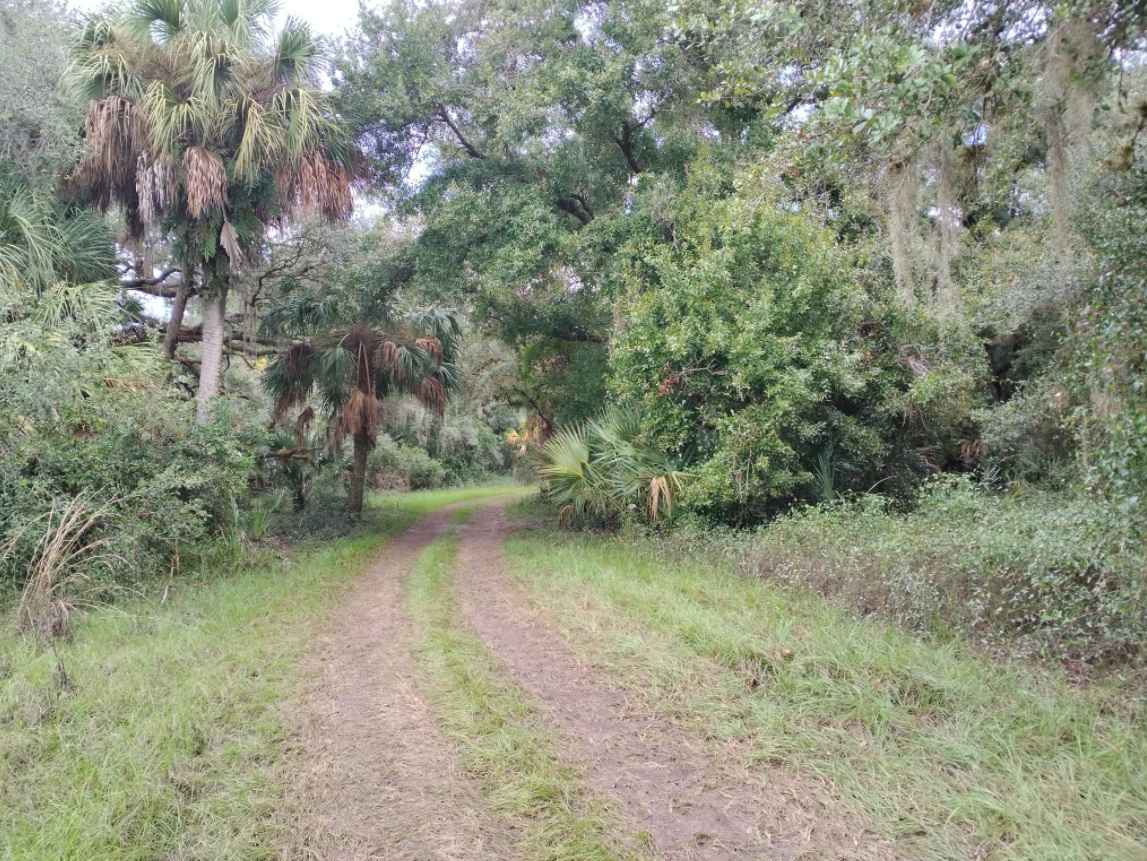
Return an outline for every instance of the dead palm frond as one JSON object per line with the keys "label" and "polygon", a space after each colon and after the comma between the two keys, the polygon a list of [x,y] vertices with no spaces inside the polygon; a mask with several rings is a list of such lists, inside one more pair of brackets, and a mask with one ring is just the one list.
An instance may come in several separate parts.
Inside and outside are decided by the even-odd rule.
{"label": "dead palm frond", "polygon": [[197,219],[205,215],[223,208],[227,201],[227,189],[228,181],[225,167],[222,160],[214,153],[202,146],[191,146],[184,151],[183,159],[184,180],[187,198],[187,208],[192,217]]}
{"label": "dead palm frond", "polygon": [[373,395],[356,388],[344,405],[339,415],[339,423],[345,433],[353,435],[364,434],[369,446],[373,447],[377,434],[380,418],[380,401]]}

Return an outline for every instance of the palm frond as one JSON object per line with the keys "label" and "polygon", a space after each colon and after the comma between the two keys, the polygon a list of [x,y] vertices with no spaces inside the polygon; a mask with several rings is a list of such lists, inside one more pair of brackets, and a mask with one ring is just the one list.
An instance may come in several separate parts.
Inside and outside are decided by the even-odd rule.
{"label": "palm frond", "polygon": [[380,402],[373,394],[354,388],[341,411],[339,417],[339,423],[345,433],[353,434],[365,434],[369,447],[373,447],[377,438],[377,432],[380,420]]}
{"label": "palm frond", "polygon": [[278,83],[300,85],[311,82],[313,74],[313,64],[319,53],[319,44],[308,26],[299,19],[290,16],[280,30],[272,63],[271,74],[272,80]]}
{"label": "palm frond", "polygon": [[188,210],[193,218],[199,218],[206,214],[222,210],[227,202],[227,176],[225,167],[221,159],[214,153],[202,146],[192,146],[185,151],[183,161]]}
{"label": "palm frond", "polygon": [[446,389],[440,380],[432,376],[426,376],[419,381],[414,390],[414,395],[423,406],[440,416],[444,415],[447,399]]}
{"label": "palm frond", "polygon": [[185,0],[137,0],[128,12],[126,19],[130,27],[140,33],[153,37],[162,44],[169,43],[180,35],[185,23]]}
{"label": "palm frond", "polygon": [[627,506],[643,510],[654,523],[671,518],[674,502],[689,476],[676,468],[665,454],[639,442],[641,415],[634,410],[614,407],[582,426],[559,431],[543,448],[543,464],[539,471],[546,494],[565,510],[564,521],[571,514],[580,516],[588,512],[600,517],[616,515]]}

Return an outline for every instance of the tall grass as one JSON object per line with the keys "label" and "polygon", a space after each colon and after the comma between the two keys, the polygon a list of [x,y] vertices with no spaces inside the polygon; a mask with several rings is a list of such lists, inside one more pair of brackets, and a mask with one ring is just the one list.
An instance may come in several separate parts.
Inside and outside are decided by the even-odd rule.
{"label": "tall grass", "polygon": [[[0,568],[14,555],[28,555],[26,580],[15,612],[20,629],[35,631],[51,641],[69,635],[71,611],[85,600],[92,569],[101,567],[112,568],[116,563],[127,564],[106,550],[107,540],[97,537],[98,529],[113,508],[114,499],[95,506],[85,493],[52,505],[48,511],[17,528],[0,547]],[[32,544],[28,554],[20,553],[26,543]]]}

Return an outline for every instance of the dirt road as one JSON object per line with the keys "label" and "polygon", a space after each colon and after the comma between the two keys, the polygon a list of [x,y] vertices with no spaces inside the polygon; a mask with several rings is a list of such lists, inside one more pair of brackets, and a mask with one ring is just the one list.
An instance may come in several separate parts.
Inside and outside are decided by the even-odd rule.
{"label": "dirt road", "polygon": [[[825,797],[814,785],[775,767],[748,766],[749,757],[702,737],[692,737],[641,706],[639,693],[613,687],[608,678],[577,660],[550,620],[536,611],[513,583],[501,551],[509,527],[499,502],[477,510],[469,526],[461,528],[455,583],[461,623],[469,626],[551,725],[563,759],[586,776],[594,795],[615,812],[623,834],[610,836],[612,846],[641,846],[634,856],[670,859],[884,859],[896,857],[891,849],[837,812],[825,809]],[[285,861],[333,861],[533,858],[517,849],[515,823],[492,812],[477,781],[461,767],[455,750],[436,724],[413,658],[414,628],[406,609],[404,580],[422,550],[450,530],[450,511],[445,509],[415,525],[377,558],[318,636],[307,664],[308,677],[297,721],[296,774],[285,803]]]}

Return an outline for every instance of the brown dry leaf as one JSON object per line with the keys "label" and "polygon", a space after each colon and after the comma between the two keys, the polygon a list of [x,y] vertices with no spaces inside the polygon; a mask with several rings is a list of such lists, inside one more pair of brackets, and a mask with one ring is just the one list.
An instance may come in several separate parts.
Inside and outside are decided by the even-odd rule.
{"label": "brown dry leaf", "polygon": [[201,146],[193,146],[185,151],[183,161],[188,202],[188,210],[193,218],[199,218],[205,214],[224,207],[227,200],[227,180],[226,169],[221,159],[211,151]]}
{"label": "brown dry leaf", "polygon": [[241,250],[237,233],[231,223],[225,219],[222,226],[219,240],[229,258],[231,271],[237,273],[240,269]]}

